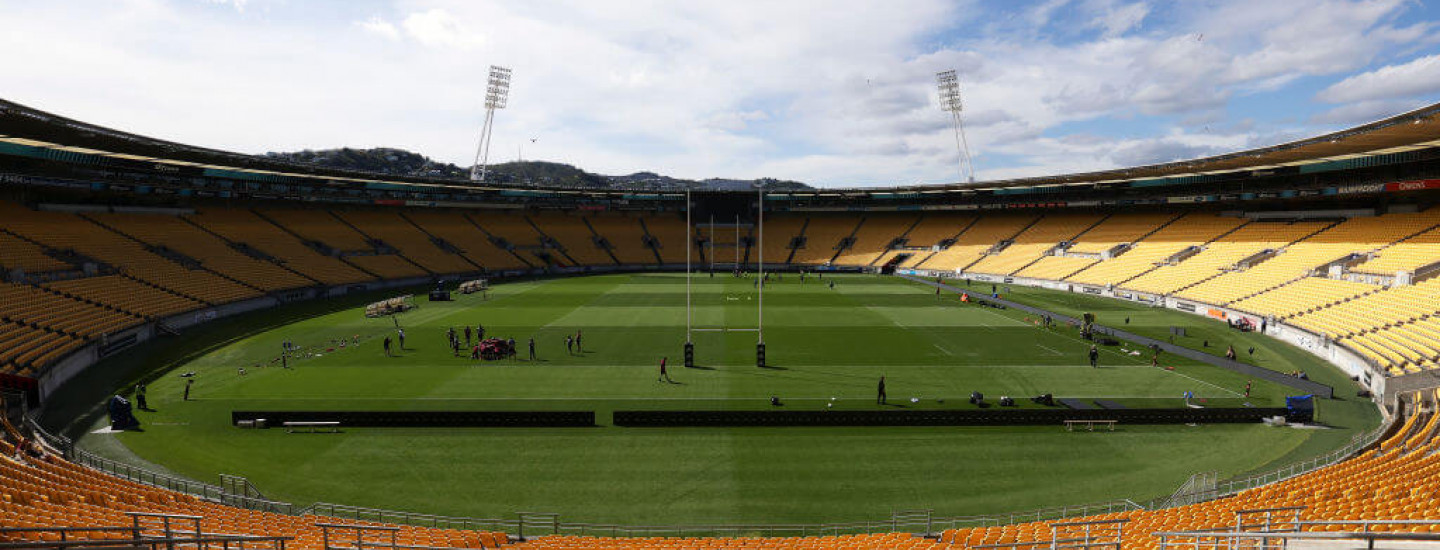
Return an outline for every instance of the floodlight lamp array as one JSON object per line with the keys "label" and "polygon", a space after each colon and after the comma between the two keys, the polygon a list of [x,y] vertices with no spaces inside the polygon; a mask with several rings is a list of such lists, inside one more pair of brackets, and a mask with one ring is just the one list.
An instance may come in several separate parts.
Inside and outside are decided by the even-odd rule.
{"label": "floodlight lamp array", "polygon": [[485,99],[485,108],[490,109],[504,109],[507,104],[511,73],[511,69],[495,66],[490,66]]}
{"label": "floodlight lamp array", "polygon": [[963,108],[958,81],[958,77],[955,70],[949,70],[938,73],[936,78],[939,94],[940,106],[943,111],[952,112],[961,112]]}

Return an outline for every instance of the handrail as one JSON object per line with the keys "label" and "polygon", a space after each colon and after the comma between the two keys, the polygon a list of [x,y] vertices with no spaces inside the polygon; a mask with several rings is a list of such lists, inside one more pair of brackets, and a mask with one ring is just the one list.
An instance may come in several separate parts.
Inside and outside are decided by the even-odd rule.
{"label": "handrail", "polygon": [[[904,531],[926,534],[965,527],[981,527],[1058,520],[1120,512],[1174,507],[1177,500],[1199,495],[1197,502],[1232,495],[1244,490],[1273,483],[1340,462],[1376,442],[1393,423],[1393,419],[1371,431],[1354,436],[1349,444],[1323,455],[1266,472],[1219,482],[1214,490],[1155,499],[1144,505],[1125,499],[1091,504],[1054,506],[1025,511],[971,516],[904,518],[898,516],[883,520],[802,524],[707,524],[685,525],[629,525],[555,521],[537,522],[513,519],[455,517],[319,502],[300,509],[289,503],[233,494],[218,486],[153,471],[70,447],[72,462],[140,483],[189,494],[207,500],[238,507],[298,516],[310,515],[454,529],[518,532],[526,527],[548,529],[558,534],[626,536],[668,534],[676,536],[741,535],[756,533],[786,533],[799,536]],[[37,433],[62,445],[70,443],[67,439],[44,432],[28,414],[25,421]]]}
{"label": "handrail", "polygon": [[75,447],[71,454],[71,462],[139,483],[183,493],[214,502],[245,509],[275,512],[290,515],[294,514],[294,505],[290,503],[237,495],[229,492],[218,486],[181,477],[156,472],[124,462],[109,459]]}
{"label": "handrail", "polygon": [[1243,491],[1279,482],[1341,462],[1357,454],[1377,442],[1395,422],[1393,418],[1390,422],[1385,423],[1366,433],[1356,435],[1344,446],[1319,456],[1298,462],[1294,462],[1270,471],[1233,478],[1229,480],[1218,482],[1214,489],[1170,496],[1153,500],[1148,503],[1147,509],[1165,509],[1234,495]]}
{"label": "handrail", "polygon": [[172,548],[176,545],[195,545],[202,548],[206,544],[222,544],[228,547],[228,543],[263,542],[275,543],[277,550],[284,550],[286,542],[294,540],[295,537],[273,536],[224,535],[222,536],[188,537],[142,537],[128,540],[104,539],[90,539],[59,541],[38,541],[0,542],[0,549],[35,549],[39,548],[60,549],[79,547],[149,547],[153,548],[166,547]]}

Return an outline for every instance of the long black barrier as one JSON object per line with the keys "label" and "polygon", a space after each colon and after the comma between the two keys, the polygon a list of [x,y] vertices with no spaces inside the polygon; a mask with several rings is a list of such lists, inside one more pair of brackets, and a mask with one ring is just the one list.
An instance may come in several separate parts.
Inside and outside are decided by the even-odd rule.
{"label": "long black barrier", "polygon": [[[1096,324],[1092,326],[1094,334],[1104,335],[1150,347],[1157,346],[1165,352],[1206,363],[1251,377],[1291,387],[1302,392],[1329,399],[1333,397],[1334,389],[1330,386],[1260,367],[1236,361],[1121,330]],[[971,293],[977,301],[1001,305],[1041,316],[1048,315],[1058,322],[1081,323],[1079,319],[1012,301]],[[955,292],[967,292],[967,290],[909,275],[899,275],[906,279]]]}
{"label": "long black barrier", "polygon": [[268,427],[280,427],[286,422],[339,422],[341,427],[592,427],[596,425],[594,411],[232,411],[232,426],[244,421],[254,421],[263,419]]}
{"label": "long black barrier", "polygon": [[1265,418],[1280,416],[1292,422],[1306,422],[1310,420],[1311,411],[1282,408],[1248,408],[1091,409],[1079,410],[1060,408],[1028,409],[1004,409],[833,411],[764,410],[760,411],[613,411],[613,424],[617,426],[636,427],[853,426],[979,426],[1062,425],[1069,420],[1088,421],[1095,420],[1114,421],[1119,425],[1229,423],[1258,422]]}

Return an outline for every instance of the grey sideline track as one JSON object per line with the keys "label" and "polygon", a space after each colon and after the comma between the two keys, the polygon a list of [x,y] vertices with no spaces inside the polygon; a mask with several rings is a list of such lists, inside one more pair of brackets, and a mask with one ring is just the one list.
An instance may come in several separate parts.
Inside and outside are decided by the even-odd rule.
{"label": "grey sideline track", "polygon": [[[1326,399],[1333,398],[1334,389],[1330,386],[1292,376],[1264,368],[1236,361],[1106,326],[1095,324],[1093,328],[1094,333],[1151,347],[1157,346],[1165,352],[1233,371],[1252,378],[1257,378],[1293,388],[1307,394]],[[976,298],[1040,316],[1048,315],[1058,322],[1079,324],[1080,320],[1072,317],[1004,299],[999,299],[972,292]],[[971,292],[961,288],[911,275],[895,275],[905,279],[954,292]]]}

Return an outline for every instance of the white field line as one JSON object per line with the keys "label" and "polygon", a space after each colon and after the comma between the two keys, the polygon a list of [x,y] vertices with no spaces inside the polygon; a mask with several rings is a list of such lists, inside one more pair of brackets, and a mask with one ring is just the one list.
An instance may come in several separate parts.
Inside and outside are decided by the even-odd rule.
{"label": "white field line", "polygon": [[[1244,396],[1241,393],[1210,382],[1204,381],[1177,371],[1160,369],[1164,372],[1180,376],[1235,396]],[[1116,350],[1101,346],[1102,350],[1122,357],[1134,361],[1139,361],[1134,357],[1128,356]],[[1046,331],[1052,334],[1071,339],[1083,343],[1088,343],[1080,338],[1053,331]],[[999,313],[991,311],[987,308],[985,312],[1004,318],[1008,321],[1010,320]],[[1046,330],[1041,327],[1035,327],[1039,330]]]}
{"label": "white field line", "polygon": [[1053,354],[1057,356],[1063,356],[1064,354],[1059,351],[1040,344],[1035,345],[1040,348],[1048,351]]}

